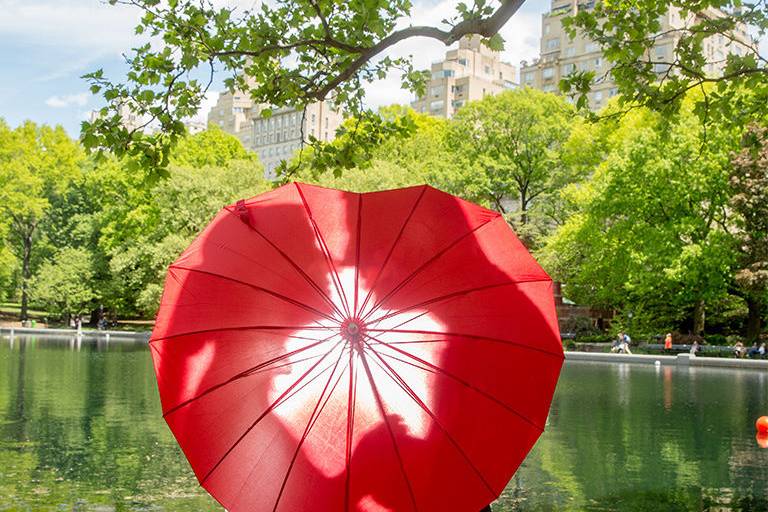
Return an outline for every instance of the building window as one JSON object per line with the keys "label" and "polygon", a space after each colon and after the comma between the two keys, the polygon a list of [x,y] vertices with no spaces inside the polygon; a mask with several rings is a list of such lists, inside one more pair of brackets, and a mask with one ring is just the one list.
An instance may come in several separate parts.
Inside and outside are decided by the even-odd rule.
{"label": "building window", "polygon": [[468,60],[465,58],[459,58],[458,61],[459,64],[463,66],[467,66],[468,64]]}
{"label": "building window", "polygon": [[567,57],[571,57],[575,56],[575,47],[571,46],[565,48],[565,56]]}
{"label": "building window", "polygon": [[463,106],[464,102],[463,100],[456,100],[452,101],[452,107],[455,109],[457,109]]}
{"label": "building window", "polygon": [[441,86],[437,86],[431,88],[430,92],[433,98],[434,97],[439,97],[443,94],[444,88]]}
{"label": "building window", "polygon": [[560,46],[560,39],[558,38],[554,38],[546,41],[546,50],[555,50],[559,48]]}
{"label": "building window", "polygon": [[430,109],[433,110],[439,110],[443,109],[444,105],[444,101],[442,100],[438,100],[436,101],[432,101],[430,104]]}
{"label": "building window", "polygon": [[499,77],[498,75],[499,80],[502,80],[503,78],[503,73],[501,72],[499,72]]}
{"label": "building window", "polygon": [[534,83],[533,82],[535,77],[535,73],[533,72],[527,72],[525,73],[524,74],[524,81],[528,84]]}
{"label": "building window", "polygon": [[556,89],[554,84],[547,84],[543,86],[542,90],[545,92],[555,92],[555,88]]}
{"label": "building window", "polygon": [[550,79],[554,77],[554,68],[552,67],[548,67],[543,69],[542,74],[543,78],[546,79]]}
{"label": "building window", "polygon": [[602,101],[603,97],[603,92],[601,91],[596,91],[594,94],[594,101],[598,103]]}
{"label": "building window", "polygon": [[616,87],[611,87],[609,91],[609,97],[613,97],[617,95],[618,93],[618,88]]}
{"label": "building window", "polygon": [[575,71],[577,66],[573,63],[570,63],[562,65],[562,73],[563,75],[567,75]]}
{"label": "building window", "polygon": [[432,73],[432,78],[435,79],[450,77],[456,76],[454,70],[440,70],[442,71],[437,71]]}
{"label": "building window", "polygon": [[486,65],[484,68],[485,74],[489,75],[493,73],[492,72],[491,67]]}
{"label": "building window", "polygon": [[598,44],[593,42],[590,42],[585,45],[585,52],[588,53],[596,52],[600,50],[600,48]]}
{"label": "building window", "polygon": [[596,69],[600,68],[602,65],[602,58],[599,57],[594,59],[594,65]]}
{"label": "building window", "polygon": [[455,85],[451,86],[451,92],[459,95],[463,93],[464,91],[464,86],[462,85]]}
{"label": "building window", "polygon": [[550,33],[550,26],[549,24],[545,24],[543,29],[543,33],[546,35]]}

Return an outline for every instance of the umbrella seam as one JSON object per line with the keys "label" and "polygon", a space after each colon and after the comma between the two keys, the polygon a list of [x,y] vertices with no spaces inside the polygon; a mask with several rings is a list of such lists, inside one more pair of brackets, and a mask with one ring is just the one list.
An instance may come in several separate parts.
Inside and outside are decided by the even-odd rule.
{"label": "umbrella seam", "polygon": [[[203,484],[223,462],[227,457],[239,444],[257,425],[257,424],[271,412],[294,395],[289,393],[313,371],[343,340],[340,340],[318,361],[310,368],[306,371],[290,386],[268,407],[259,416],[220,458],[214,466],[209,470],[201,481]],[[295,391],[298,392],[326,371],[332,365],[330,365],[323,370]]]}
{"label": "umbrella seam", "polygon": [[317,241],[320,247],[327,264],[332,273],[332,280],[336,289],[345,311],[348,318],[350,316],[348,300],[341,284],[340,278],[324,238],[314,218],[305,196],[298,183],[294,183],[301,199],[306,214],[312,226]]}
{"label": "umbrella seam", "polygon": [[184,270],[190,272],[202,273],[203,274],[240,284],[258,291],[266,293],[291,304],[302,308],[312,313],[314,313],[328,320],[337,321],[335,318],[313,307],[279,293],[256,285],[227,276],[199,269],[177,266],[173,264],[170,268]]}
{"label": "umbrella seam", "polygon": [[378,271],[376,277],[370,287],[360,308],[360,313],[364,310],[373,292],[384,269],[388,263],[392,255],[406,228],[425,194],[425,193],[429,186],[423,185],[421,188],[421,192],[412,207],[390,249],[384,261]]}
{"label": "umbrella seam", "polygon": [[[295,261],[288,256],[285,252],[259,230],[250,223],[244,223],[246,226],[256,233],[283,257],[310,286],[334,309],[343,317],[343,314],[336,305],[317,283],[308,276]],[[242,221],[237,213],[227,208],[228,211]]]}
{"label": "umbrella seam", "polygon": [[[391,349],[415,360],[434,370],[439,374],[450,378],[492,401],[519,418],[531,426],[543,432],[544,428],[538,425],[524,415],[511,408],[511,407],[498,399],[487,393],[461,378],[425,360],[406,351],[391,345],[379,339],[369,335],[365,335],[369,338]],[[384,353],[383,355],[392,357]]]}
{"label": "umbrella seam", "polygon": [[503,217],[498,216],[490,219],[477,226],[452,242],[421,265],[397,285],[381,299],[375,303],[371,310],[363,317],[364,322],[366,320],[388,300],[402,289],[406,285],[427,267],[439,259],[462,241],[482,228],[486,226],[495,220]]}
{"label": "umbrella seam", "polygon": [[563,353],[556,353],[533,346],[511,340],[487,336],[469,334],[452,332],[447,332],[420,330],[401,329],[366,329],[371,332],[414,334],[438,335],[451,337],[464,338],[483,340],[500,343],[542,353],[560,359],[564,359]]}
{"label": "umbrella seam", "polygon": [[365,343],[381,362],[386,366],[389,371],[384,370],[392,380],[393,379],[400,386],[402,390],[428,414],[439,428],[449,440],[454,447],[470,466],[478,478],[481,482],[491,494],[491,499],[498,497],[496,492],[485,478],[466,452],[453,437],[448,432],[439,421],[433,411],[424,403],[407,383],[383,358],[381,354],[372,347],[369,343]]}

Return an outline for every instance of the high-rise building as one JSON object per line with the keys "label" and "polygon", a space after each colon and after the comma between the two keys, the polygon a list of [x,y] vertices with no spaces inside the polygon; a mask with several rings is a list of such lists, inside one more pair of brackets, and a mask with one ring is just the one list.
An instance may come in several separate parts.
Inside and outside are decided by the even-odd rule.
{"label": "high-rise building", "polygon": [[[610,74],[610,68],[598,44],[579,34],[571,40],[561,23],[564,17],[574,15],[580,10],[594,8],[595,0],[552,0],[550,11],[542,15],[542,35],[540,43],[540,57],[531,63],[523,62],[521,66],[521,85],[559,94],[559,80],[576,71],[594,71],[595,77],[591,91],[588,95],[590,108],[597,110],[604,106],[609,98],[617,94],[617,88]],[[679,8],[673,6],[660,20],[661,26],[655,45],[648,56],[655,64],[654,71],[660,76],[670,72],[669,65],[660,62],[673,62],[675,49],[680,37],[680,29],[693,25],[698,17],[722,17],[724,12],[710,7],[695,15],[683,16]],[[743,54],[747,49],[739,42],[748,43],[750,39],[744,26],[733,32],[733,41],[719,34],[704,39],[704,50],[708,63],[705,67],[705,72],[713,76],[722,73],[726,55],[730,53]]]}
{"label": "high-rise building", "polygon": [[251,149],[257,153],[269,177],[275,177],[274,171],[281,161],[291,158],[294,152],[300,148],[303,142],[308,142],[311,136],[323,142],[333,140],[336,130],[343,121],[342,115],[331,107],[331,102],[319,102],[308,105],[303,112],[292,108],[273,109],[271,117],[265,118],[257,115],[253,119],[251,130]]}
{"label": "high-rise building", "polygon": [[501,61],[500,53],[492,50],[482,43],[480,36],[466,36],[459,41],[459,47],[447,52],[444,60],[431,64],[431,76],[426,89],[426,95],[418,99],[411,104],[416,111],[446,118],[452,117],[456,110],[469,101],[480,99],[488,95],[493,95],[505,90],[517,87],[517,68],[511,64]]}
{"label": "high-rise building", "polygon": [[337,129],[343,121],[342,115],[332,108],[331,102],[318,102],[308,105],[304,111],[291,108],[271,109],[271,117],[262,117],[263,106],[257,104],[245,93],[235,91],[222,93],[217,103],[211,110],[207,122],[217,124],[226,132],[238,137],[245,148],[257,153],[265,169],[265,173],[268,178],[275,178],[275,169],[282,160],[290,159],[295,151],[304,143],[309,141],[310,136],[322,141],[333,140]]}

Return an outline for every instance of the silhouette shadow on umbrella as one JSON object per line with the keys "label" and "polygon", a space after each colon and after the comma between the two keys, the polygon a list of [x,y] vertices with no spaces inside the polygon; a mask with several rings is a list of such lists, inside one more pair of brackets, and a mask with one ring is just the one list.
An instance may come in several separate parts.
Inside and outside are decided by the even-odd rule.
{"label": "silhouette shadow on umbrella", "polygon": [[563,359],[549,277],[540,269],[498,214],[425,186],[377,193],[357,194],[294,183],[224,209],[170,268],[151,344],[164,416],[201,483],[228,511],[370,510],[475,512],[498,496],[542,431]]}

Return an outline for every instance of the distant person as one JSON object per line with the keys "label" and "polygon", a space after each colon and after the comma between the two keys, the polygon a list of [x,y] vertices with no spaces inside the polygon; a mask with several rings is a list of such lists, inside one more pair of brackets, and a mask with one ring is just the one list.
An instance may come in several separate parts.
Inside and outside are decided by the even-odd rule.
{"label": "distant person", "polygon": [[631,339],[627,333],[623,333],[622,338],[622,349],[624,353],[631,354],[633,354],[632,353],[629,347],[630,347]]}
{"label": "distant person", "polygon": [[764,342],[760,345],[759,349],[759,353],[761,357],[766,355],[766,343]]}
{"label": "distant person", "polygon": [[611,345],[611,352],[614,353],[619,352],[621,347],[620,348],[622,341],[622,333],[619,333],[617,337],[613,341]]}
{"label": "distant person", "polygon": [[741,341],[737,341],[734,345],[733,349],[734,351],[734,355],[739,358],[743,358],[746,352],[746,349]]}
{"label": "distant person", "polygon": [[757,342],[754,342],[751,348],[748,350],[747,355],[749,357],[755,357],[759,355],[759,347]]}
{"label": "distant person", "polygon": [[700,349],[699,344],[697,340],[694,340],[693,344],[691,345],[690,352],[691,355],[695,356],[696,354],[699,350]]}
{"label": "distant person", "polygon": [[671,333],[667,333],[664,342],[664,351],[669,353],[672,349],[672,335]]}

